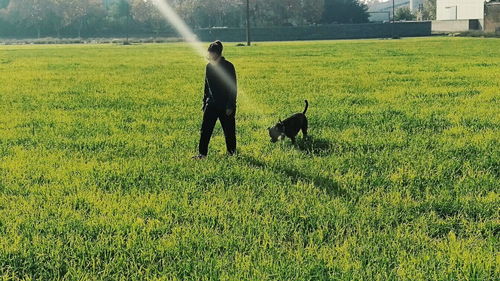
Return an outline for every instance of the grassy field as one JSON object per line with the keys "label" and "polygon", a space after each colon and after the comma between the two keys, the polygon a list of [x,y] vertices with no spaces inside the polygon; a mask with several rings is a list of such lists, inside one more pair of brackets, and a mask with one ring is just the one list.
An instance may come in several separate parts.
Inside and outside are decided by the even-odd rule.
{"label": "grassy field", "polygon": [[[428,38],[421,39],[262,43],[250,48],[227,44],[226,57],[237,65],[240,89],[238,114],[239,156],[231,158],[225,155],[224,137],[218,124],[208,160],[194,161],[200,126],[204,63],[184,44],[118,46],[114,45],[58,46],[4,46],[0,48],[0,271],[3,280],[449,280],[498,280],[500,273],[500,197],[500,39]],[[293,145],[288,141],[271,145],[265,129],[279,119],[302,110],[306,97],[310,103],[310,140]]]}

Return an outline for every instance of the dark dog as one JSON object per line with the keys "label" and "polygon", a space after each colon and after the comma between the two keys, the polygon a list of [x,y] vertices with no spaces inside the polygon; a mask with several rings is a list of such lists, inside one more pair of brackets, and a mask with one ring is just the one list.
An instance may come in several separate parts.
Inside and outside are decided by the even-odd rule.
{"label": "dark dog", "polygon": [[281,122],[281,120],[273,127],[268,128],[269,134],[273,143],[277,142],[281,138],[282,140],[285,136],[291,139],[292,143],[296,144],[295,143],[295,139],[298,134],[300,130],[302,130],[303,136],[307,137],[308,124],[308,120],[305,114],[307,112],[309,105],[307,100],[304,101],[306,105],[303,113],[297,113]]}

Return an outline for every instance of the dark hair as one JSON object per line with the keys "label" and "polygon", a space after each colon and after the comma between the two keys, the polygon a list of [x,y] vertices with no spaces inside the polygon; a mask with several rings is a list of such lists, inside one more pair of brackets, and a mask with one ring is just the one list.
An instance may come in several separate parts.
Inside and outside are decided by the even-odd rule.
{"label": "dark hair", "polygon": [[210,52],[218,54],[219,56],[222,55],[223,47],[223,45],[221,41],[218,40],[210,44],[209,49],[208,47],[208,52]]}

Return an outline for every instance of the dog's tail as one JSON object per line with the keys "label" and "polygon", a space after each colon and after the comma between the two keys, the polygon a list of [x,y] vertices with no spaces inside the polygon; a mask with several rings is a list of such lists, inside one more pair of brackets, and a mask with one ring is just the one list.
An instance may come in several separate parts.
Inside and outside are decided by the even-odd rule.
{"label": "dog's tail", "polygon": [[303,112],[303,114],[306,114],[307,110],[308,110],[309,104],[307,100],[305,100],[305,104],[306,104],[305,108]]}

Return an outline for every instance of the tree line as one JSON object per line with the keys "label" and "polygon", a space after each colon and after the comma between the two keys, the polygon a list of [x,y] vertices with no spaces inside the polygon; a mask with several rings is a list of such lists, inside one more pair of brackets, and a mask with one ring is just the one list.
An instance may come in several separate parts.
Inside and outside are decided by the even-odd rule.
{"label": "tree line", "polygon": [[[0,37],[83,37],[138,36],[166,36],[175,35],[174,31],[157,10],[151,0],[0,0]],[[368,21],[367,6],[358,0],[250,0],[250,12],[252,25],[260,27],[269,26],[294,26],[339,23],[362,23]],[[192,28],[225,27],[244,27],[246,16],[246,0],[167,0]]]}

